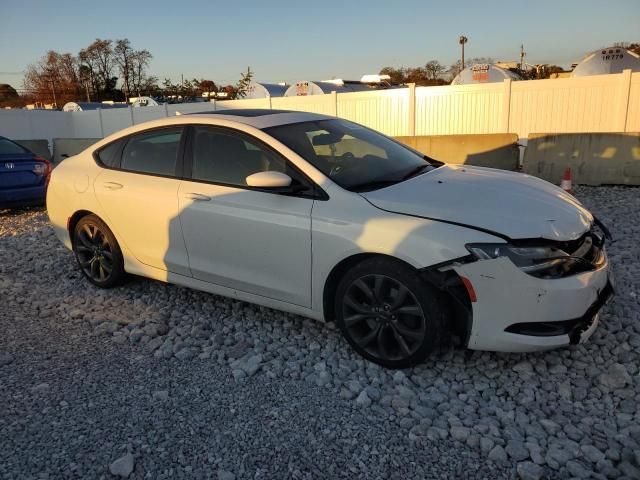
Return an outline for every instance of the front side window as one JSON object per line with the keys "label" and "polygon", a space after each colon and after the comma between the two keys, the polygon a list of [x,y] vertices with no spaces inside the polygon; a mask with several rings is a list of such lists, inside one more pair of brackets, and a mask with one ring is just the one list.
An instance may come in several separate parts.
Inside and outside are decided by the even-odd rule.
{"label": "front side window", "polygon": [[282,157],[267,149],[246,135],[218,128],[203,126],[194,126],[192,140],[192,179],[201,181],[241,186],[247,186],[246,177],[255,173],[267,171],[275,171],[289,174],[286,162]]}
{"label": "front side window", "polygon": [[339,119],[332,119],[297,123],[266,128],[266,132],[290,148],[343,188],[353,191],[368,191],[398,183],[433,168],[426,158],[409,148],[379,133],[354,123]]}
{"label": "front side window", "polygon": [[151,131],[135,135],[130,138],[123,150],[121,164],[121,169],[136,172],[167,176],[173,176],[175,173],[182,132],[182,127],[177,127]]}

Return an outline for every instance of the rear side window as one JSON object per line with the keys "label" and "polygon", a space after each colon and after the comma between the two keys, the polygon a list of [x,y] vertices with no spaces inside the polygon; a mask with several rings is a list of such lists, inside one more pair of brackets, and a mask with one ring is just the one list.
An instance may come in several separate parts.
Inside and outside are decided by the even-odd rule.
{"label": "rear side window", "polygon": [[121,167],[123,170],[167,176],[171,176],[175,175],[176,166],[182,132],[184,128],[178,127],[147,132],[130,137],[122,153]]}
{"label": "rear side window", "polygon": [[116,141],[102,148],[97,154],[99,162],[102,165],[109,168],[118,168],[120,163],[120,159],[119,154],[121,150],[122,141]]}
{"label": "rear side window", "polygon": [[0,138],[0,154],[23,154],[30,153],[26,149],[19,145],[5,138]]}

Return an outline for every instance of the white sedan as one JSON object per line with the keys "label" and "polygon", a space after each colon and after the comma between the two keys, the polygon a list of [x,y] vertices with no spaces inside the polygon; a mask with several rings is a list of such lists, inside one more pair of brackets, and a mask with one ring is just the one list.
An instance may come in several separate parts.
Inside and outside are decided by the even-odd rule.
{"label": "white sedan", "polygon": [[83,273],[92,284],[106,288],[121,284],[128,273],[203,290],[326,321],[335,321],[351,346],[369,360],[391,368],[404,368],[424,359],[446,331],[456,332],[470,349],[525,352],[584,342],[597,326],[599,309],[612,294],[609,265],[604,247],[603,226],[575,198],[549,183],[523,174],[466,166],[444,165],[366,127],[337,118],[302,112],[259,110],[232,110],[172,117],[134,126],[109,136],[78,155],[64,161],[53,172],[47,195],[48,212],[58,238],[73,251]]}

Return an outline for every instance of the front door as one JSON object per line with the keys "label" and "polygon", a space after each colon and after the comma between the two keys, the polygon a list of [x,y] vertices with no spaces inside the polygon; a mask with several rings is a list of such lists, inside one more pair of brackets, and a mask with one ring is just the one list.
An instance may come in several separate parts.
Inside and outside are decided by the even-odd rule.
{"label": "front door", "polygon": [[184,180],[179,188],[180,218],[189,258],[189,263],[193,276],[199,279],[245,292],[307,307],[311,306],[311,212],[314,199],[257,190],[247,187],[245,176],[262,171],[274,170],[290,174],[286,160],[252,137],[233,130],[204,126],[194,126],[190,151],[187,161],[191,159],[191,180]]}

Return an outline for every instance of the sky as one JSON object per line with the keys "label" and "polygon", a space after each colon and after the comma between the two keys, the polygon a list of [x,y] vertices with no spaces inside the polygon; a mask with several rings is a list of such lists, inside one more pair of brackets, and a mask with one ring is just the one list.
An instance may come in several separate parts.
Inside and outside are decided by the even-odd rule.
{"label": "sky", "polygon": [[377,73],[383,66],[421,66],[433,58],[448,66],[460,58],[459,35],[468,36],[465,57],[489,57],[502,61],[518,59],[520,44],[524,44],[527,63],[550,63],[568,67],[590,51],[622,41],[640,42],[640,0],[461,0],[453,1],[431,0],[340,0],[244,0],[239,2],[208,0],[105,0],[0,0],[0,82],[22,88],[22,71],[50,50],[76,53],[97,38],[128,38],[135,49],[148,49],[153,55],[150,73],[160,79],[203,78],[224,84],[235,83],[248,65],[255,73],[254,80],[265,82],[292,82],[333,78],[358,79],[364,74]]}

